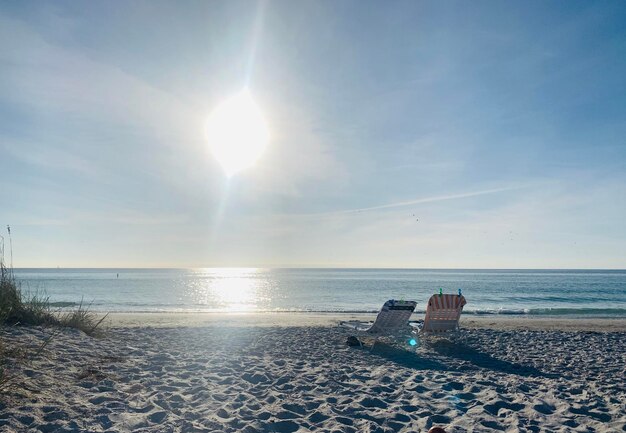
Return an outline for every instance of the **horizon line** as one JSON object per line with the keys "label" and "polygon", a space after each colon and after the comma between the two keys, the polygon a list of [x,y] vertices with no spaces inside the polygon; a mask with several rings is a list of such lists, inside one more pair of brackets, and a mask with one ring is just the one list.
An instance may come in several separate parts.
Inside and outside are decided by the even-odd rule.
{"label": "horizon line", "polygon": [[626,271],[626,268],[602,268],[598,267],[580,268],[563,268],[555,267],[537,268],[531,267],[519,268],[497,267],[492,268],[472,267],[460,267],[456,268],[444,267],[396,267],[350,266],[284,266],[186,266],[182,267],[160,266],[134,267],[76,267],[72,266],[66,267],[13,267],[12,270],[42,269],[49,270],[78,270],[82,269],[105,270],[186,270],[209,269],[263,269],[267,270],[280,269],[301,269],[324,270],[443,270],[492,271]]}

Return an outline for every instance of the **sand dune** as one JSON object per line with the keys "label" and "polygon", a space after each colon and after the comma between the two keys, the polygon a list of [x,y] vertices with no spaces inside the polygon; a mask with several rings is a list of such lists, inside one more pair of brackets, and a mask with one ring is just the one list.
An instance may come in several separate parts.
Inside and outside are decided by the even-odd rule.
{"label": "sand dune", "polygon": [[[104,339],[93,339],[73,330],[62,331],[38,356],[13,368],[16,384],[0,407],[0,430],[8,432],[128,431],[151,432],[289,432],[302,431],[371,432],[420,432],[438,424],[447,427],[449,432],[505,431],[546,431],[567,432],[626,431],[625,332],[603,332],[467,329],[459,341],[435,340],[410,352],[402,345],[381,343],[372,348],[349,348],[344,344],[348,332],[335,326],[243,326],[208,325],[192,327],[112,328]],[[37,346],[51,332],[37,328],[4,328],[3,338],[17,345]]]}

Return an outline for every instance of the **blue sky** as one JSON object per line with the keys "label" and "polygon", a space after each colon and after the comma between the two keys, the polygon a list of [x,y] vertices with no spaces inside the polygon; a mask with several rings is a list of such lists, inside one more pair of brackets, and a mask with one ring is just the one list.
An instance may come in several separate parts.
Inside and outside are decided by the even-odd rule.
{"label": "blue sky", "polygon": [[[626,268],[626,17],[624,1],[489,2],[235,1],[119,2],[7,2],[0,4],[0,224],[12,224],[15,266],[89,267],[306,266],[523,268]],[[247,84],[268,123],[271,138],[267,151],[255,166],[228,180],[208,150],[203,127],[212,108]]]}

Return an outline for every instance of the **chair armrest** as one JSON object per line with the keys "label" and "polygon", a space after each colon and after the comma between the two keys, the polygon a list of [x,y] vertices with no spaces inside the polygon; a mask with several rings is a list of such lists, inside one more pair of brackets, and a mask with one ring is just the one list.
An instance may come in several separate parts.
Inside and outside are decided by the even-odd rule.
{"label": "chair armrest", "polygon": [[423,321],[419,322],[409,322],[409,326],[419,331],[423,328]]}

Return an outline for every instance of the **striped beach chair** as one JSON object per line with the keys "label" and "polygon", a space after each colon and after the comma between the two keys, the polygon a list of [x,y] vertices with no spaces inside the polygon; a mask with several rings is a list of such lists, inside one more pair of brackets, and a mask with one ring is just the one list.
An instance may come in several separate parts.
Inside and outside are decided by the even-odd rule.
{"label": "striped beach chair", "polygon": [[459,321],[463,308],[466,303],[464,296],[451,294],[435,294],[429,299],[427,307],[423,326],[421,332],[424,334],[439,334],[459,330]]}
{"label": "striped beach chair", "polygon": [[389,300],[384,303],[374,322],[346,321],[340,322],[341,326],[353,329],[363,336],[370,336],[374,337],[387,336],[402,336],[413,333],[415,330],[409,324],[409,320],[417,305],[416,301],[393,300]]}

